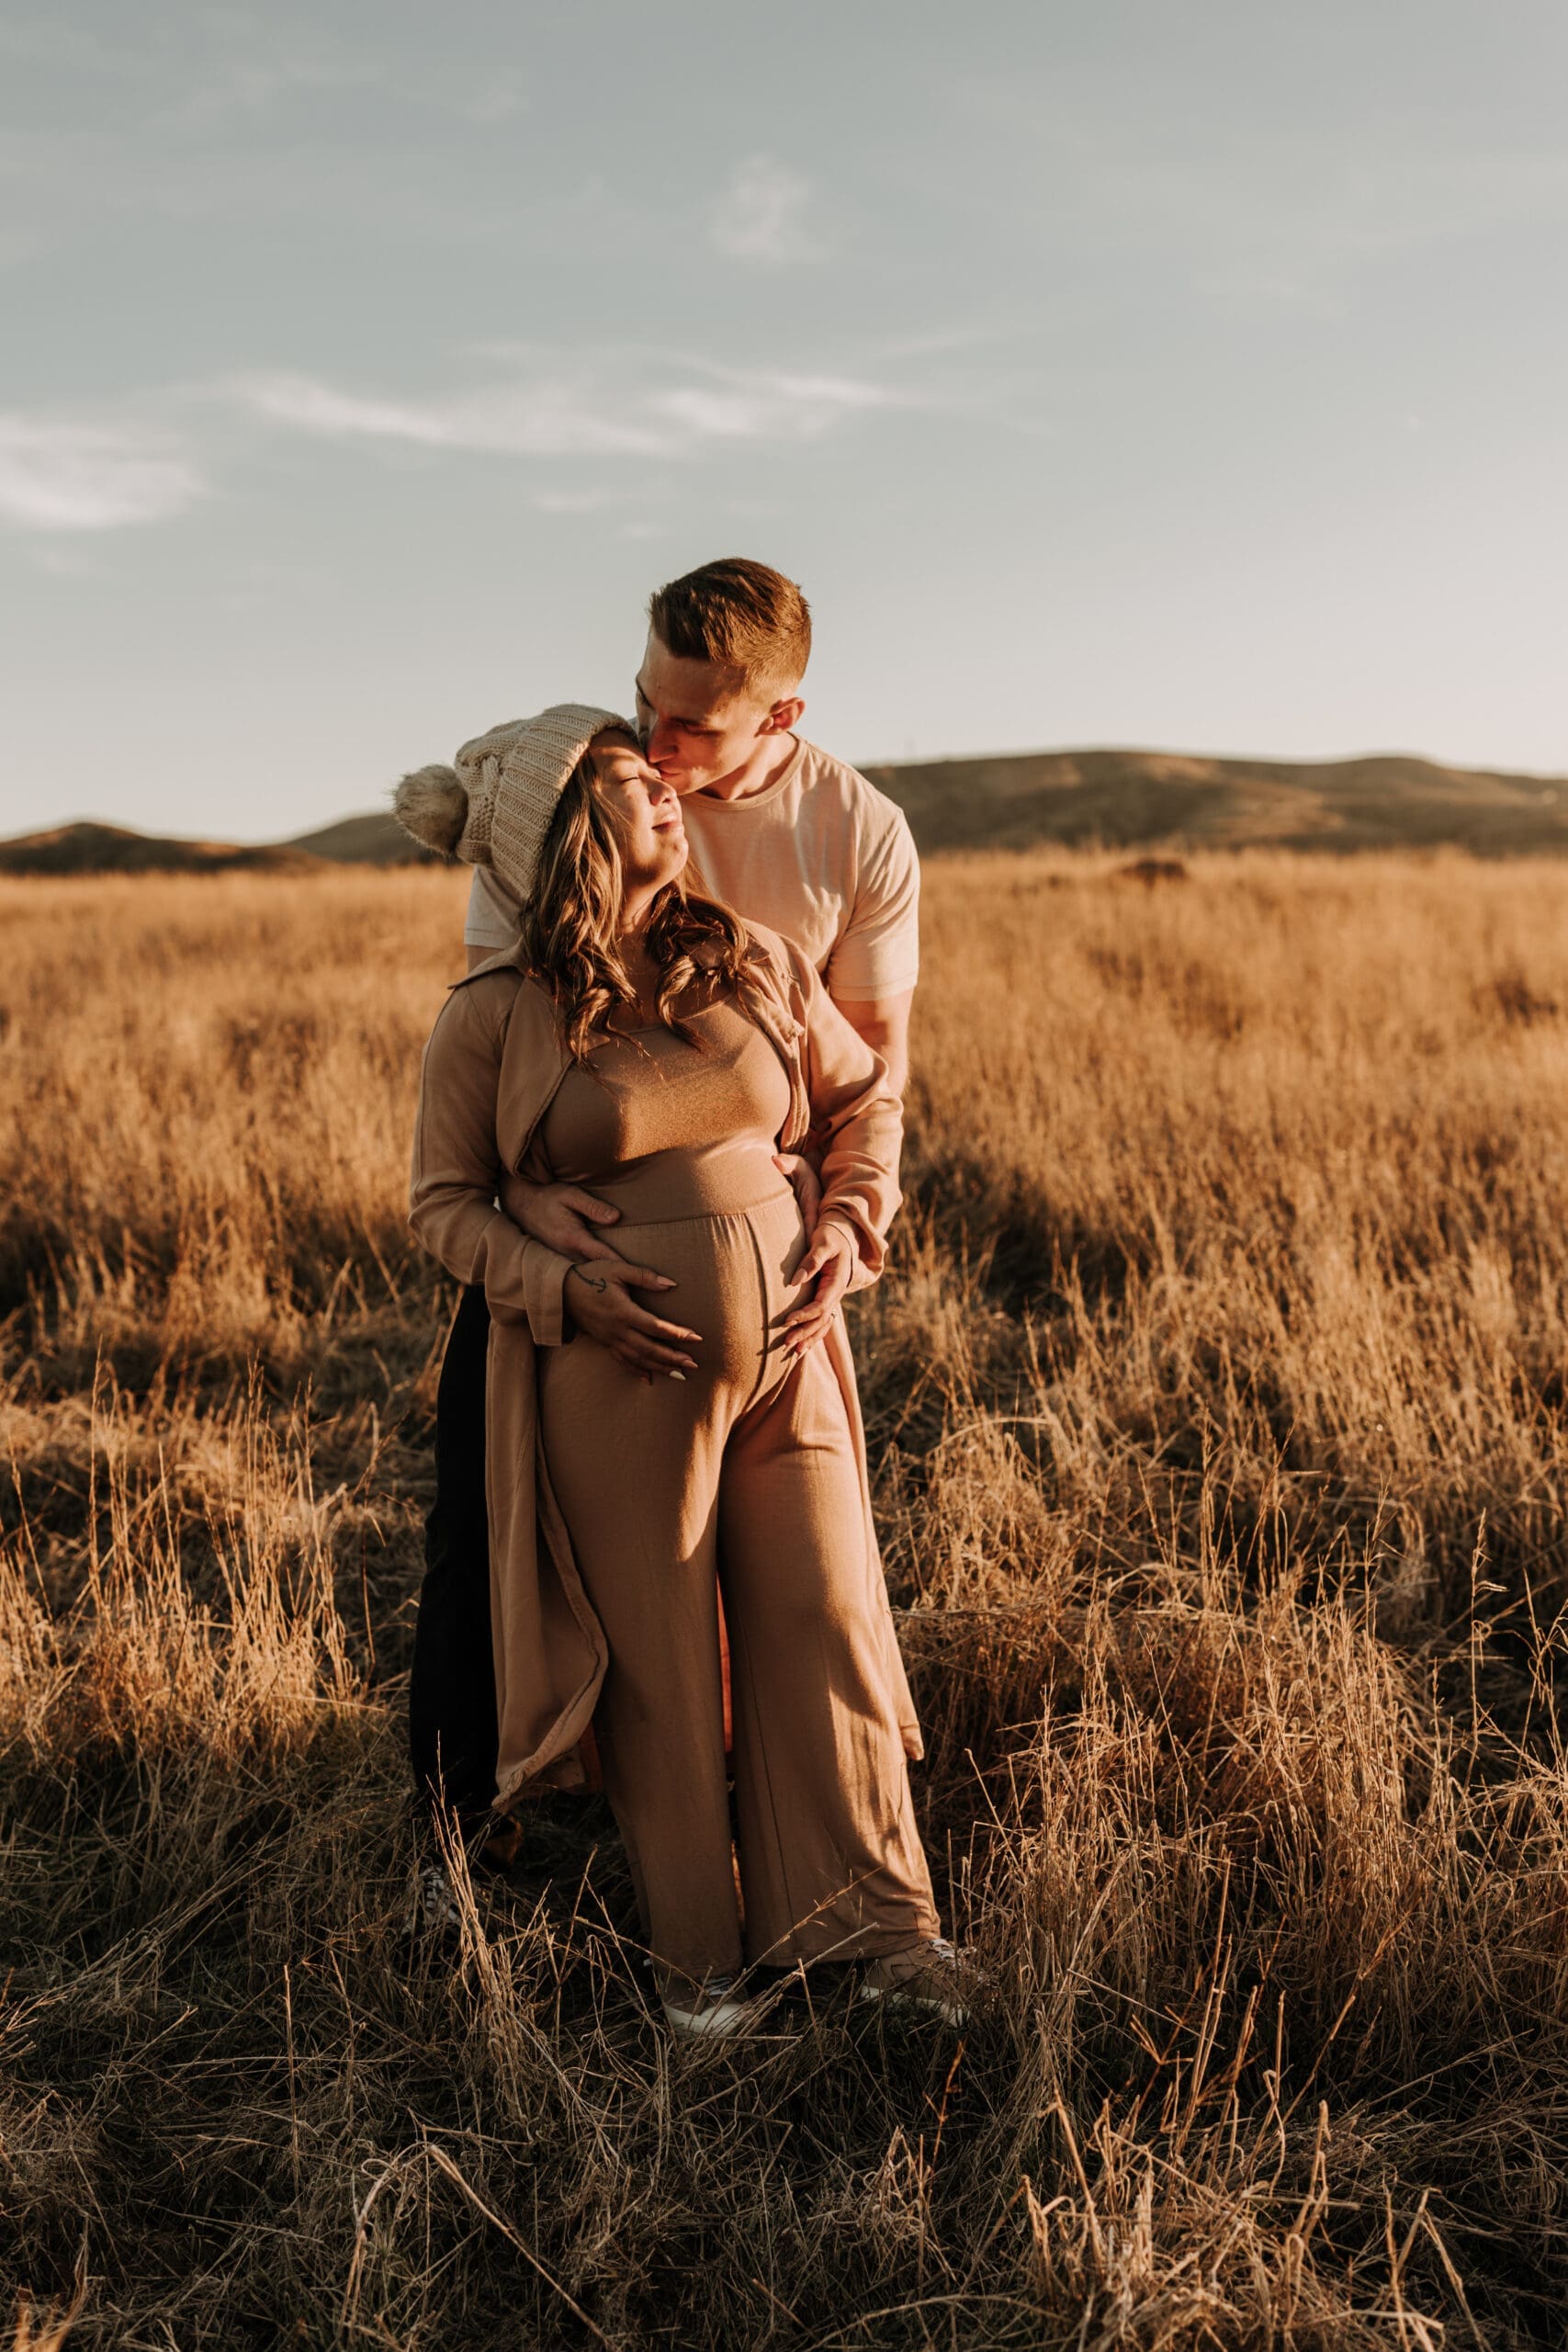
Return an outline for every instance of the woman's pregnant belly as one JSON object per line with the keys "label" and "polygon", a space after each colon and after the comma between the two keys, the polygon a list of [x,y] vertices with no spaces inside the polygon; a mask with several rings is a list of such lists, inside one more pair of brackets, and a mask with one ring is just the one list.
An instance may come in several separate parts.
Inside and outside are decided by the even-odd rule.
{"label": "woman's pregnant belly", "polygon": [[616,1246],[675,1279],[675,1290],[636,1294],[653,1312],[702,1334],[684,1350],[699,1366],[678,1380],[639,1374],[584,1335],[539,1351],[539,1411],[546,1466],[592,1598],[592,1531],[600,1524],[605,1492],[623,1497],[618,1550],[632,1569],[656,1577],[678,1571],[709,1544],[727,1443],[739,1419],[784,1383],[792,1368],[777,1336],[779,1320],[795,1299],[791,1279],[807,1243],[793,1193],[751,1210],[616,1228]]}
{"label": "woman's pregnant belly", "polygon": [[[702,1335],[683,1350],[699,1366],[686,1380],[735,1391],[738,1408],[763,1391],[784,1369],[778,1326],[796,1299],[793,1276],[807,1249],[807,1238],[793,1191],[773,1171],[781,1190],[748,1209],[639,1222],[626,1218],[611,1232],[615,1248],[626,1260],[665,1274],[677,1284],[673,1291],[634,1294],[652,1313]],[[638,1385],[637,1374],[626,1372],[626,1382]]]}

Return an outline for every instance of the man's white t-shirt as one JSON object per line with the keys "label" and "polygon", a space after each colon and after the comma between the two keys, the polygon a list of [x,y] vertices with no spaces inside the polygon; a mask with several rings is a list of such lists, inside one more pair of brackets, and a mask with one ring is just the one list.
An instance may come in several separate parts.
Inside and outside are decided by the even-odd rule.
{"label": "man's white t-shirt", "polygon": [[[907,820],[899,808],[854,770],[802,740],[783,774],[762,792],[730,801],[700,792],[682,797],[682,809],[694,865],[707,888],[742,914],[793,939],[815,962],[836,1001],[862,1001],[898,995],[915,988],[919,970],[919,862]],[[490,867],[474,871],[464,936],[467,944],[497,953],[513,945],[518,929],[518,906]]]}

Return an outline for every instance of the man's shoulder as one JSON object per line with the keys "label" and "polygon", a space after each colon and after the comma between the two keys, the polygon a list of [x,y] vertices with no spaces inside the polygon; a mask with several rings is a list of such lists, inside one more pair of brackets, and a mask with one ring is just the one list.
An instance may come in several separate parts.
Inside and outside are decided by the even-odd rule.
{"label": "man's shoulder", "polygon": [[802,738],[803,759],[800,775],[802,793],[821,794],[823,803],[840,808],[862,835],[879,841],[892,834],[908,833],[908,820],[900,807],[856,768]]}

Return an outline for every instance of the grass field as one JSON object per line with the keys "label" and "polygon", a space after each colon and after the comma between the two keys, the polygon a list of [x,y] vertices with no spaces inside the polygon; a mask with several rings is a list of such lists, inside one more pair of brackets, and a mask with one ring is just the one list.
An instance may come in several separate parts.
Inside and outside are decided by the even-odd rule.
{"label": "grass field", "polygon": [[417,1856],[400,1734],[446,1292],[406,1239],[401,1202],[418,1050],[458,954],[462,877],[439,871],[0,882],[0,1301],[6,1486],[0,1661],[0,2207],[18,2346],[524,2347],[1396,2346],[1558,2345],[1568,2283],[1568,1763],[1560,1735],[1568,1294],[1568,867],[1242,854],[1144,888],[1098,856],[967,855],[930,868],[905,1213],[892,1277],[853,1309],[890,1580],[931,1752],[917,1788],[953,1928],[983,1954],[993,1991],[963,2037],[886,2021],[828,1980],[746,2045],[670,2047],[637,1990],[627,1880],[598,1801],[558,1798],[535,1816],[513,1884],[476,1888],[456,1952],[406,1931]]}

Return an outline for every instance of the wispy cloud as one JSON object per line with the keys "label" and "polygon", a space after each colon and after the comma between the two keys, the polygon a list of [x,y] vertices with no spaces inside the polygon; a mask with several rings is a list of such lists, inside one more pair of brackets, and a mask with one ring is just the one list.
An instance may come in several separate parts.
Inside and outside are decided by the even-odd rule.
{"label": "wispy cloud", "polygon": [[743,159],[710,209],[710,240],[716,249],[735,258],[777,266],[813,258],[814,249],[804,232],[803,218],[810,195],[809,184],[787,166],[762,153]]}
{"label": "wispy cloud", "polygon": [[204,493],[206,484],[197,467],[175,447],[161,436],[138,428],[12,415],[0,415],[0,516],[23,528],[51,533],[96,532],[154,522],[184,511]]}
{"label": "wispy cloud", "polygon": [[536,512],[574,515],[601,512],[620,503],[619,494],[612,489],[600,487],[573,490],[543,490],[535,494],[530,502]]}
{"label": "wispy cloud", "polygon": [[[279,371],[145,389],[114,409],[52,414],[0,412],[0,524],[51,536],[101,533],[174,519],[210,492],[215,474],[243,463],[246,447],[277,432],[339,445],[504,460],[682,462],[722,448],[815,441],[877,413],[942,404],[910,388],[865,374],[733,368],[640,346],[620,346],[575,355],[496,345],[487,355],[496,379],[474,388],[419,394],[340,384],[300,371]],[[601,481],[585,490],[546,478],[534,486],[536,502],[575,512],[626,497],[625,477],[615,489]]]}
{"label": "wispy cloud", "polygon": [[536,458],[587,457],[679,458],[709,444],[810,440],[870,412],[910,404],[908,393],[864,379],[824,373],[687,368],[685,381],[658,381],[658,366],[636,353],[573,371],[536,372],[479,390],[411,401],[348,390],[298,373],[241,379],[231,390],[243,407],[269,423],[322,437],[389,442],[435,450]]}
{"label": "wispy cloud", "polygon": [[568,381],[535,380],[416,401],[348,392],[308,376],[288,374],[243,379],[234,388],[241,403],[273,424],[329,438],[382,440],[429,448],[515,457],[630,456],[664,454],[665,444],[649,421],[580,405]]}
{"label": "wispy cloud", "polygon": [[513,76],[503,76],[489,83],[468,101],[462,111],[476,124],[487,126],[512,121],[529,108],[529,102]]}

